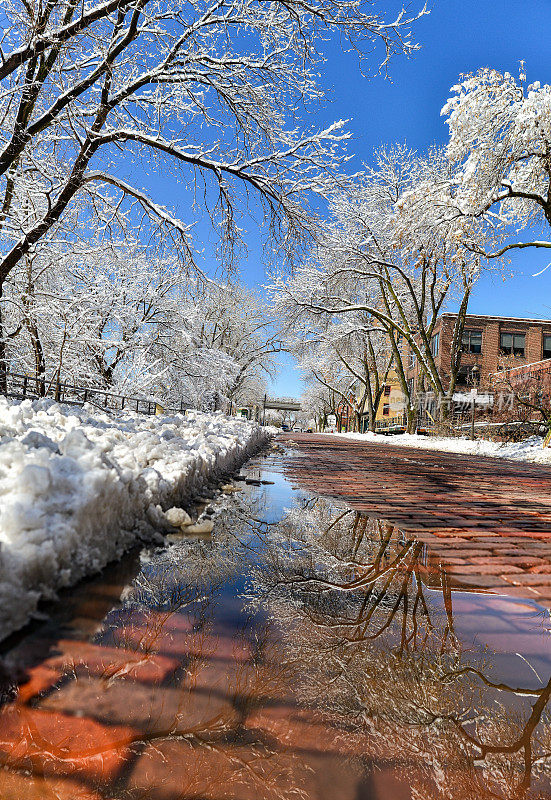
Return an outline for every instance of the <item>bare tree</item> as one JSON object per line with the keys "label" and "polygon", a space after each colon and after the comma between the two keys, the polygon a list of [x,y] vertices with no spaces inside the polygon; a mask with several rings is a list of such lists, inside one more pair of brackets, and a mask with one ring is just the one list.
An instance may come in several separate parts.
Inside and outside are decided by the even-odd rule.
{"label": "bare tree", "polygon": [[152,395],[161,401],[177,405],[182,401],[199,408],[243,400],[256,392],[256,397],[264,393],[263,379],[273,373],[273,356],[279,349],[278,333],[265,307],[252,292],[236,284],[197,279],[186,272],[175,259],[155,258],[140,243],[100,241],[66,252],[66,247],[42,246],[40,252],[26,257],[23,268],[18,266],[7,281],[4,298],[6,323],[11,334],[5,350],[9,363],[17,371],[34,376],[39,393],[45,393],[51,381],[63,380],[129,395]]}
{"label": "bare tree", "polygon": [[317,431],[323,431],[327,423],[327,417],[335,408],[338,402],[338,397],[333,390],[318,381],[311,375],[305,379],[305,389],[301,398],[301,410],[313,419],[315,423]]}
{"label": "bare tree", "polygon": [[360,430],[363,414],[367,412],[369,429],[374,431],[376,413],[393,360],[393,356],[383,329],[374,326],[359,313],[355,318],[351,315],[343,320],[314,328],[311,324],[299,331],[295,326],[293,350],[299,358],[299,365],[306,375],[310,374],[339,400],[335,408],[343,407],[348,409],[348,417],[352,417],[354,430]]}
{"label": "bare tree", "polygon": [[[500,359],[500,371],[492,375],[492,385],[497,395],[494,399],[494,404],[492,417],[505,423],[512,422],[528,423],[521,427],[517,434],[520,438],[524,438],[528,429],[540,429],[542,425],[551,431],[551,361],[545,361],[534,364],[515,366],[514,359],[505,358]],[[515,433],[509,432],[509,436]]]}
{"label": "bare tree", "polygon": [[[386,330],[388,346],[394,356],[393,363],[402,386],[410,430],[414,422],[414,402],[404,368],[405,343],[417,357],[426,383],[439,399],[446,401],[453,395],[460,356],[461,335],[470,295],[480,271],[480,258],[463,246],[464,237],[483,236],[479,222],[456,215],[450,216],[447,209],[450,191],[449,170],[442,154],[436,151],[422,159],[402,146],[379,151],[376,165],[349,195],[340,193],[333,203],[334,225],[310,262],[291,279],[279,278],[274,291],[276,302],[291,324],[296,325],[301,318],[326,320],[360,314],[369,316],[373,323]],[[452,298],[458,301],[459,309],[453,340],[450,381],[445,385],[435,365],[432,339],[439,313]]]}
{"label": "bare tree", "polygon": [[[14,267],[58,226],[70,209],[87,204],[91,225],[96,214],[106,231],[131,219],[138,225],[148,221],[172,238],[186,258],[192,259],[191,227],[141,189],[139,174],[130,182],[128,172],[160,162],[186,184],[190,207],[197,202],[194,192],[200,192],[211,211],[225,256],[229,257],[241,234],[236,218],[239,205],[250,192],[263,203],[270,233],[282,247],[302,241],[313,229],[304,198],[310,192],[324,194],[334,179],[344,156],[339,144],[346,138],[341,121],[322,130],[299,131],[291,120],[301,105],[320,98],[323,93],[316,80],[320,55],[318,45],[328,34],[345,37],[361,56],[365,43],[382,42],[385,64],[395,51],[409,52],[415,47],[405,33],[413,19],[403,12],[390,22],[375,13],[369,0],[323,0],[312,5],[296,0],[268,3],[251,0],[194,0],[188,3],[154,0],[95,0],[81,5],[74,0],[28,3],[24,0],[10,0],[5,4],[0,73],[0,225],[4,242],[0,259],[0,291]],[[21,212],[31,191],[38,199],[31,216]]]}

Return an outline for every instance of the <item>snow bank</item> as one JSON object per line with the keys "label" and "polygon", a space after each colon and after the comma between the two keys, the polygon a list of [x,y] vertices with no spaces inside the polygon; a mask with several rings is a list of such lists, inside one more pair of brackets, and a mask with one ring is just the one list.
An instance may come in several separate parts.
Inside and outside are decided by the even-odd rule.
{"label": "snow bank", "polygon": [[213,474],[232,469],[268,438],[262,428],[245,420],[201,413],[155,417],[126,414],[113,418],[86,406],[82,409],[61,405],[51,400],[12,402],[0,396],[0,639],[25,624],[36,608],[39,599],[55,596],[55,592],[104,567],[109,561],[118,557],[142,535],[151,535],[162,516],[160,511],[179,504],[200,490]]}
{"label": "snow bank", "polygon": [[344,438],[402,446],[436,450],[475,455],[505,458],[520,461],[526,461],[545,464],[551,464],[551,446],[543,449],[543,439],[537,436],[531,437],[519,443],[502,443],[479,439],[474,441],[464,438],[433,437],[407,434],[385,435],[368,432],[364,434],[354,433],[336,433],[332,435]]}

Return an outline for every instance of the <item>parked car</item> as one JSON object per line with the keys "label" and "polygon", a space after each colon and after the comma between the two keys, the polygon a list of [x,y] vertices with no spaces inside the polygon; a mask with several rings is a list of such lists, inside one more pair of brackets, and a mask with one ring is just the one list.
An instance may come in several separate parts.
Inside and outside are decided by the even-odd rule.
{"label": "parked car", "polygon": [[298,425],[296,425],[292,427],[293,432],[302,432],[302,427]]}
{"label": "parked car", "polygon": [[282,424],[281,429],[284,432],[289,432],[290,430],[290,426],[286,424]]}

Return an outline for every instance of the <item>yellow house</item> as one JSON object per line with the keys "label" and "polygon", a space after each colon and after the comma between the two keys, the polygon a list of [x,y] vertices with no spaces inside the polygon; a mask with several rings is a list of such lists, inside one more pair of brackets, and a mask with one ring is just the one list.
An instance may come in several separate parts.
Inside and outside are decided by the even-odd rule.
{"label": "yellow house", "polygon": [[[403,424],[405,407],[404,396],[399,378],[395,369],[391,369],[388,374],[385,381],[382,395],[377,408],[375,420],[376,427],[381,428],[391,425]],[[368,430],[368,409],[365,405],[362,417],[362,430]]]}
{"label": "yellow house", "polygon": [[377,408],[376,417],[376,424],[380,427],[391,424],[402,424],[405,407],[405,400],[400,381],[395,369],[391,369],[388,374],[385,382],[383,392]]}

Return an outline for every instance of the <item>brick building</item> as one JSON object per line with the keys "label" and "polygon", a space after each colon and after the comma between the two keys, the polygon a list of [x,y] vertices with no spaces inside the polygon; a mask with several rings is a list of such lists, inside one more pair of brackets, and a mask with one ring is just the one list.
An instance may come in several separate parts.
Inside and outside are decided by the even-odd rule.
{"label": "brick building", "polygon": [[[462,340],[462,356],[456,385],[459,391],[476,383],[482,389],[489,388],[491,375],[502,368],[551,359],[551,320],[546,320],[478,315],[467,315]],[[451,359],[451,350],[456,314],[446,312],[440,316],[436,324],[432,341],[432,350],[437,368],[445,386],[449,378]],[[416,393],[419,389],[419,366],[413,353],[409,353],[405,359],[406,375]],[[473,378],[472,369],[476,365],[478,372]]]}
{"label": "brick building", "polygon": [[375,420],[377,427],[383,427],[402,421],[404,409],[404,396],[402,390],[400,381],[396,370],[391,369],[386,379],[381,399],[377,408]]}

